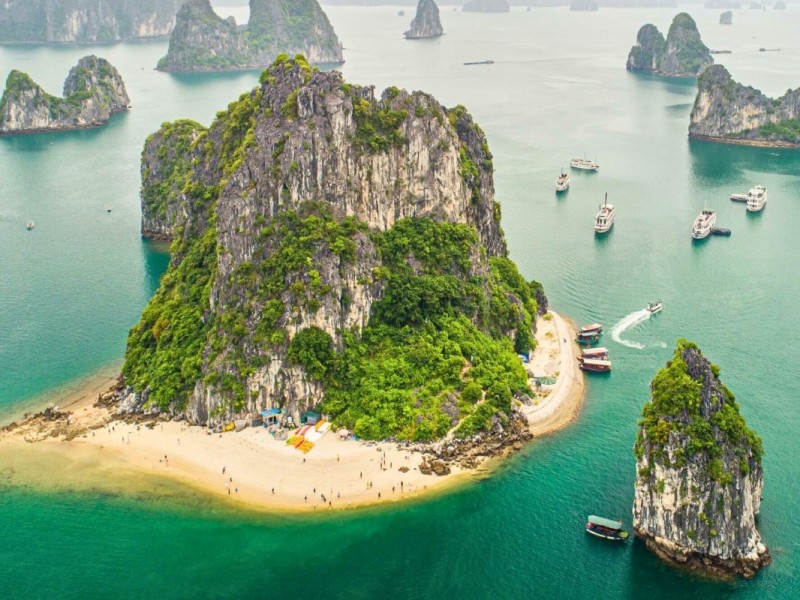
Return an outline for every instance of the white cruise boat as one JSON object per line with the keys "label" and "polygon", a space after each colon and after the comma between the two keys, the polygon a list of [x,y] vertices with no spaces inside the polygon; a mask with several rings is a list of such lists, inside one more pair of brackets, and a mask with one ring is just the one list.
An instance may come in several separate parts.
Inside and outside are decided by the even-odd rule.
{"label": "white cruise boat", "polygon": [[582,170],[599,171],[599,164],[591,160],[584,158],[577,158],[570,161],[570,167],[577,169]]}
{"label": "white cruise boat", "polygon": [[570,183],[570,178],[569,174],[562,172],[556,182],[556,191],[560,192],[568,190]]}
{"label": "white cruise boat", "polygon": [[710,234],[716,223],[716,215],[714,210],[704,209],[694,222],[692,228],[692,239],[702,239],[706,237]]}
{"label": "white cruise boat", "polygon": [[606,192],[604,204],[600,206],[600,209],[596,217],[594,228],[596,233],[604,233],[609,231],[614,224],[615,212],[615,206],[607,203],[607,194]]}
{"label": "white cruise boat", "polygon": [[761,185],[757,185],[749,190],[746,207],[747,211],[752,212],[758,212],[762,210],[767,200],[767,190],[765,186]]}

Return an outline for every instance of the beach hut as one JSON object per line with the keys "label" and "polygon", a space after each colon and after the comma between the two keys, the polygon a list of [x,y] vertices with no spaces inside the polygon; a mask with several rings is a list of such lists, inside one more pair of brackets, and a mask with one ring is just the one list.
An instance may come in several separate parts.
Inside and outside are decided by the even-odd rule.
{"label": "beach hut", "polygon": [[308,425],[315,425],[320,419],[320,414],[315,412],[307,411],[301,418],[301,423],[304,423]]}
{"label": "beach hut", "polygon": [[268,410],[261,411],[261,414],[263,421],[264,426],[266,427],[273,424],[277,424],[280,414],[280,409],[276,408],[272,408]]}

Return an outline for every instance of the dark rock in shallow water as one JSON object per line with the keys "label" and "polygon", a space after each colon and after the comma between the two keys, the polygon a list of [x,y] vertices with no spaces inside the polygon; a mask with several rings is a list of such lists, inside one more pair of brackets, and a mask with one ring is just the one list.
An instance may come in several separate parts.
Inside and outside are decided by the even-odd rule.
{"label": "dark rock in shallow water", "polygon": [[672,360],[656,376],[651,385],[651,400],[645,406],[635,450],[637,461],[633,523],[636,535],[644,540],[648,548],[669,563],[714,576],[725,577],[740,575],[748,578],[772,561],[756,527],[756,518],[760,508],[763,484],[761,439],[745,424],[733,395],[718,379],[719,368],[708,361],[694,344],[681,339]]}
{"label": "dark rock in shallow water", "polygon": [[158,69],[171,72],[192,71],[215,71],[253,69],[262,69],[271,63],[278,54],[284,53],[289,55],[302,54],[313,63],[343,63],[342,47],[327,17],[316,0],[250,0],[250,19],[245,29],[239,28],[233,18],[222,19],[214,11],[209,0],[187,0],[178,13],[175,28],[171,36],[167,55],[159,61]]}
{"label": "dark rock in shallow water", "polygon": [[404,34],[407,39],[417,39],[438,37],[444,34],[439,15],[439,10],[435,0],[419,0],[416,14],[410,25],[410,29]]}
{"label": "dark rock in shallow water", "polygon": [[15,70],[9,74],[3,96],[0,102],[0,134],[16,134],[75,129],[99,126],[107,122],[113,114],[127,110],[130,102],[124,83],[117,70],[104,59],[93,56],[88,56],[81,59],[70,71],[64,85],[64,95],[60,98],[48,94],[25,73]]}

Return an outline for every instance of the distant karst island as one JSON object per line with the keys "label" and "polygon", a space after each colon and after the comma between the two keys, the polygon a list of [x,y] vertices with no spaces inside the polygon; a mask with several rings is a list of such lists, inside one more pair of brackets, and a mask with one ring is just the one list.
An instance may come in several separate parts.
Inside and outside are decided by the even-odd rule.
{"label": "distant karst island", "polygon": [[439,10],[435,0],[419,0],[415,17],[411,22],[409,30],[403,34],[408,39],[418,39],[438,37],[444,34],[440,19]]}
{"label": "distant karst island", "polygon": [[714,141],[759,146],[800,147],[800,88],[788,91],[780,98],[770,98],[758,90],[734,81],[729,72],[722,65],[713,65],[698,77],[698,91],[691,114],[689,137]]}
{"label": "distant karst island", "polygon": [[168,36],[174,28],[176,13],[183,0],[151,0],[141,1],[119,0],[5,0],[0,3],[0,42],[35,43],[83,43],[112,42]]}
{"label": "distant karst island", "polygon": [[680,339],[673,357],[651,382],[651,399],[643,408],[639,434],[635,446],[637,472],[633,510],[634,530],[651,551],[670,563],[714,576],[727,577],[739,575],[749,578],[771,562],[769,551],[762,541],[755,522],[761,506],[763,483],[762,439],[747,426],[733,394],[719,379],[719,367],[709,362],[696,345]]}
{"label": "distant karst island", "polygon": [[694,20],[686,13],[679,13],[672,21],[666,41],[656,26],[649,24],[643,26],[638,32],[636,43],[631,49],[626,65],[629,70],[652,72],[659,75],[673,77],[695,77],[714,62],[709,50],[702,41]]}
{"label": "distant karst island", "polygon": [[8,76],[4,93],[0,102],[0,134],[5,135],[68,130],[100,126],[107,122],[113,114],[127,110],[130,102],[123,80],[115,68],[104,59],[92,55],[80,59],[77,65],[71,69],[64,84],[63,97],[59,98],[48,94],[24,72],[14,70]]}
{"label": "distant karst island", "polygon": [[510,12],[510,6],[507,0],[468,0],[463,6],[462,10],[465,12],[483,12],[487,13]]}
{"label": "distant karst island", "polygon": [[719,23],[724,25],[728,25],[732,24],[733,16],[733,12],[729,10],[724,12],[720,16]]}
{"label": "distant karst island", "polygon": [[313,64],[343,63],[342,46],[327,17],[316,0],[250,0],[250,17],[246,27],[240,29],[233,18],[223,19],[214,12],[209,0],[187,0],[178,13],[175,28],[171,36],[167,55],[158,62],[158,69],[165,71],[212,71],[261,69],[269,65],[279,53],[304,54]]}

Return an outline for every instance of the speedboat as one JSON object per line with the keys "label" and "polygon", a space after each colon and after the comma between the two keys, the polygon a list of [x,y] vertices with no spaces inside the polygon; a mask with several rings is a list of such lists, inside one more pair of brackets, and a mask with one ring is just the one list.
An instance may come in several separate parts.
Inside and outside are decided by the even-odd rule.
{"label": "speedboat", "polygon": [[747,211],[752,212],[758,212],[762,210],[767,200],[767,190],[765,186],[761,185],[757,185],[749,190],[746,207]]}
{"label": "speedboat", "polygon": [[614,224],[615,212],[615,206],[607,203],[607,194],[606,192],[604,204],[600,206],[600,209],[596,216],[594,228],[596,233],[605,233],[609,231]]}
{"label": "speedboat", "polygon": [[708,236],[716,223],[716,215],[714,210],[704,209],[696,219],[693,224],[691,233],[693,239],[702,239]]}
{"label": "speedboat", "polygon": [[556,182],[556,191],[559,192],[565,191],[569,188],[570,182],[570,178],[569,174],[565,173],[562,171]]}
{"label": "speedboat", "polygon": [[599,171],[599,164],[591,160],[584,158],[575,158],[570,161],[570,167],[577,169],[582,170]]}
{"label": "speedboat", "polygon": [[661,311],[663,309],[663,305],[661,301],[657,300],[658,301],[648,303],[647,311],[651,314],[654,314]]}
{"label": "speedboat", "polygon": [[26,226],[27,230],[31,230],[35,227],[35,223],[33,221],[29,221]]}
{"label": "speedboat", "polygon": [[614,541],[626,541],[630,534],[622,529],[623,524],[619,521],[615,521],[592,515],[591,514],[585,527],[586,532],[597,537]]}

